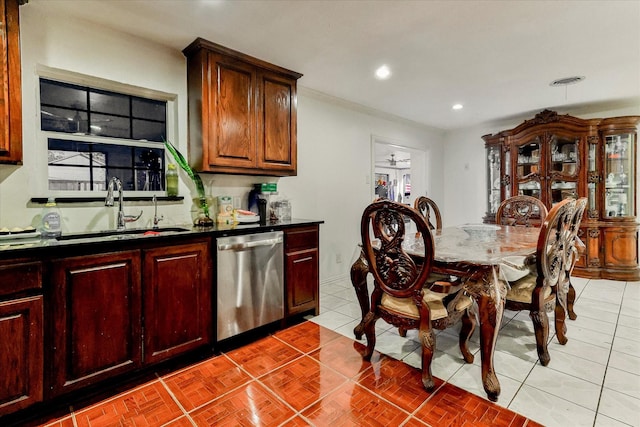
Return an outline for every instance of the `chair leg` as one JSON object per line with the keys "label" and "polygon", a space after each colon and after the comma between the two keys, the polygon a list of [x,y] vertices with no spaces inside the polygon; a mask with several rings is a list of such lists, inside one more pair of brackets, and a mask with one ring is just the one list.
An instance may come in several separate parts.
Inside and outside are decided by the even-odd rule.
{"label": "chair leg", "polygon": [[569,288],[567,296],[567,309],[569,317],[572,320],[576,320],[577,316],[574,310],[574,304],[576,297],[576,292],[574,288],[570,282],[569,283]]}
{"label": "chair leg", "polygon": [[566,332],[567,330],[565,322],[566,316],[566,312],[564,308],[561,304],[557,302],[555,306],[554,315],[555,313],[555,327],[556,335],[558,342],[562,345],[566,344],[568,340],[566,336]]}
{"label": "chair leg", "polygon": [[430,326],[423,327],[422,324],[419,330],[419,335],[422,348],[422,380],[424,388],[428,391],[432,391],[435,386],[431,371],[431,365],[435,344],[435,336]]}
{"label": "chair leg", "polygon": [[463,315],[462,320],[462,325],[459,336],[459,346],[465,362],[469,363],[473,363],[474,359],[474,355],[470,351],[468,347],[468,342],[474,331],[476,326],[476,316],[467,309]]}
{"label": "chair leg", "polygon": [[375,324],[378,318],[373,312],[369,311],[364,319],[364,332],[367,341],[367,345],[364,353],[363,358],[368,361],[371,359],[376,343]]}
{"label": "chair leg", "polygon": [[400,336],[402,337],[406,337],[407,331],[407,329],[402,327],[399,327],[398,330]]}
{"label": "chair leg", "polygon": [[540,362],[543,366],[547,366],[550,360],[550,357],[547,348],[548,335],[549,333],[548,317],[544,309],[532,310],[529,315],[533,322],[535,332],[537,351]]}

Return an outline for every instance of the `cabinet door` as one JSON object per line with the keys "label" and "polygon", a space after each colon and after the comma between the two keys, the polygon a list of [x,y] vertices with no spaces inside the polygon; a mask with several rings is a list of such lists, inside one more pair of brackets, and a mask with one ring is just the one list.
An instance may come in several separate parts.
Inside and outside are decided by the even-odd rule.
{"label": "cabinet door", "polygon": [[274,73],[260,72],[258,76],[260,90],[258,124],[258,167],[267,170],[275,171],[285,175],[296,175],[297,153],[296,90],[296,80],[283,77]]}
{"label": "cabinet door", "polygon": [[541,135],[528,138],[522,143],[518,144],[512,152],[514,169],[513,190],[513,195],[525,195],[534,197],[545,201],[543,197],[544,173],[544,154],[543,139]]}
{"label": "cabinet door", "polygon": [[318,314],[318,306],[317,302],[318,294],[318,249],[308,250],[286,254],[286,271],[287,293],[287,314],[294,314],[313,309],[316,315]]}
{"label": "cabinet door", "polygon": [[319,284],[319,254],[318,243],[319,231],[318,226],[285,229],[285,282],[287,302],[286,316],[310,310],[314,310],[315,315],[319,314],[318,288]]}
{"label": "cabinet door", "polygon": [[585,194],[579,187],[579,179],[581,170],[580,147],[580,138],[567,133],[555,132],[548,135],[546,147],[548,151],[547,156],[545,179],[546,195],[546,203],[549,208],[567,198],[578,198],[580,194]]}
{"label": "cabinet door", "polygon": [[203,124],[208,130],[204,149],[208,150],[208,161],[212,171],[216,171],[215,166],[225,166],[235,168],[255,168],[257,152],[256,147],[256,75],[255,68],[243,62],[219,54],[209,53],[209,89],[208,93],[209,111],[208,123]]}
{"label": "cabinet door", "polygon": [[0,367],[0,416],[22,409],[42,400],[43,392],[43,296],[37,296],[0,303]]}
{"label": "cabinet door", "polygon": [[18,0],[0,0],[0,53],[1,57],[0,66],[0,84],[2,89],[0,93],[0,163],[22,163],[22,128],[21,113],[22,109],[21,96],[21,69],[19,45],[19,23]]}
{"label": "cabinet door", "polygon": [[[618,268],[638,268],[638,233],[635,226],[629,227],[608,227],[603,229],[604,239],[604,262],[605,268],[609,267]],[[616,277],[616,279],[623,280],[625,279]]]}
{"label": "cabinet door", "polygon": [[53,318],[51,333],[53,338],[52,378],[51,391],[52,396],[80,388],[106,378],[135,369],[141,364],[141,330],[140,255],[138,250],[62,259],[54,261],[52,271],[52,292],[51,307]]}
{"label": "cabinet door", "polygon": [[154,363],[201,346],[211,342],[212,330],[211,274],[210,270],[211,260],[208,242],[199,242],[144,251],[144,275],[143,279],[144,301],[144,329],[145,333],[144,346],[144,363]]}

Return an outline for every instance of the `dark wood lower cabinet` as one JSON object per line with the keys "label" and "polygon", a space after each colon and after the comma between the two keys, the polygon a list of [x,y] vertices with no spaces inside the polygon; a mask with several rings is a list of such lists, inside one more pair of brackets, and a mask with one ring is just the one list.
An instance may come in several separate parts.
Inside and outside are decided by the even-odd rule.
{"label": "dark wood lower cabinet", "polygon": [[[32,257],[0,259],[0,421],[6,416],[21,419],[36,402],[35,412],[47,410],[49,404],[56,405],[82,395],[85,391],[95,393],[98,387],[151,371],[148,367],[213,344],[215,325],[212,297],[215,284],[213,278],[214,263],[211,250],[212,237],[198,236],[179,240],[142,240],[122,250],[114,245],[94,246],[102,251],[85,256],[86,248],[69,246],[65,257],[49,251]],[[309,312],[318,314],[319,254],[319,225],[285,228],[285,288],[287,317]]]}
{"label": "dark wood lower cabinet", "polygon": [[212,333],[211,264],[209,245],[204,242],[159,248],[144,251],[144,275],[143,279],[144,321],[144,363],[153,363],[173,357],[211,342]]}
{"label": "dark wood lower cabinet", "polygon": [[319,255],[318,226],[295,228],[285,230],[285,265],[286,311],[287,316],[313,310],[315,315],[319,314],[318,288],[319,284]]}
{"label": "dark wood lower cabinet", "polygon": [[43,296],[35,296],[0,302],[0,417],[27,407],[43,399]]}
{"label": "dark wood lower cabinet", "polygon": [[142,337],[141,332],[141,300],[140,251],[124,251],[115,253],[59,259],[53,262],[51,281],[52,296],[51,300],[52,320],[50,332],[53,339],[51,375],[49,395],[54,396],[84,387],[104,379],[138,368],[141,364]]}

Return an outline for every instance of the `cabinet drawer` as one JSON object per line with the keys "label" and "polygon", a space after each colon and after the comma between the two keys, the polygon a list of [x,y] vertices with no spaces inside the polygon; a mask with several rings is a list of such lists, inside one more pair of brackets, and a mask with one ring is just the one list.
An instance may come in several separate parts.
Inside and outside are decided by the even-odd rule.
{"label": "cabinet drawer", "polygon": [[285,230],[285,252],[289,253],[300,250],[314,248],[318,248],[318,227],[306,227],[304,228]]}
{"label": "cabinet drawer", "polygon": [[42,262],[22,260],[15,261],[0,263],[0,297],[32,289],[38,289],[42,288]]}

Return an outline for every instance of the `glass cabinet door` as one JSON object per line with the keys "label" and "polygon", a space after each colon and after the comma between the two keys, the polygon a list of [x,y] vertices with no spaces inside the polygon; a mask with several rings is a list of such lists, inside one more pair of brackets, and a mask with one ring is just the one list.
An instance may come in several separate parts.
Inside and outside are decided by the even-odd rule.
{"label": "glass cabinet door", "polygon": [[487,192],[488,197],[487,214],[494,216],[501,202],[501,146],[487,146],[487,183],[488,187]]}
{"label": "glass cabinet door", "polygon": [[597,144],[589,144],[587,161],[588,173],[587,187],[588,189],[588,211],[590,217],[597,217],[597,183],[598,179],[596,158],[597,148]]}
{"label": "glass cabinet door", "polygon": [[633,189],[635,173],[635,166],[633,160],[635,149],[634,142],[634,134],[629,133],[617,135],[609,135],[605,136],[605,161],[604,174],[605,186],[604,217],[622,217],[635,216],[634,207],[634,199],[635,189]]}
{"label": "glass cabinet door", "polygon": [[541,198],[541,182],[539,173],[541,172],[540,164],[541,160],[541,145],[539,137],[536,137],[529,142],[518,147],[516,163],[516,175],[515,184],[517,187],[518,194]]}
{"label": "glass cabinet door", "polygon": [[555,135],[551,135],[549,142],[549,167],[548,176],[550,187],[550,192],[548,196],[548,203],[552,206],[567,198],[578,198],[577,188],[577,184],[579,168],[579,139]]}

